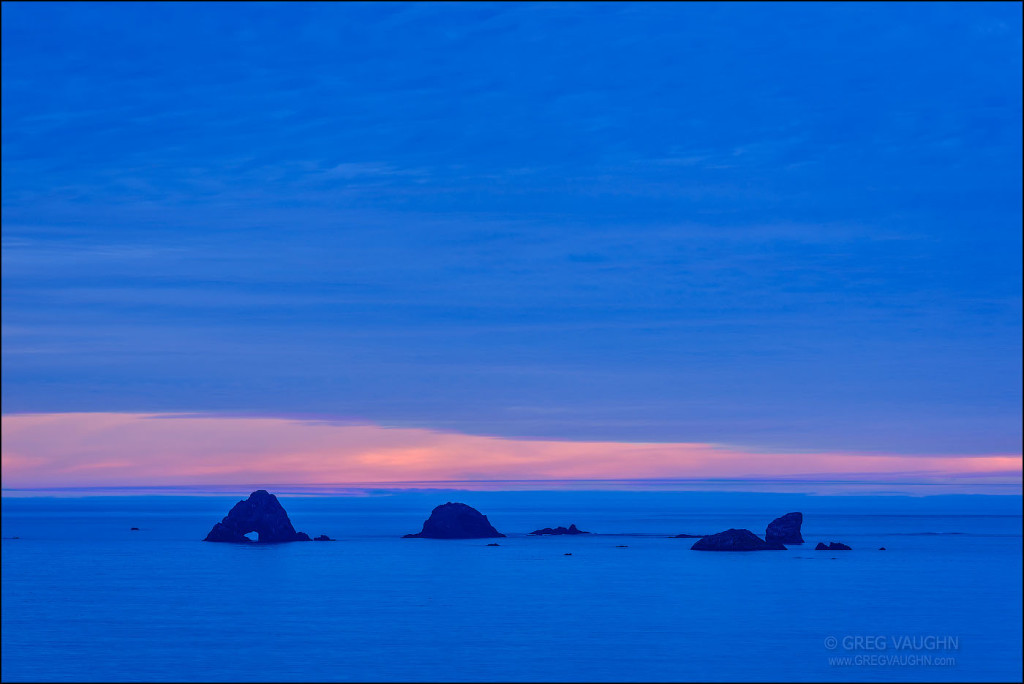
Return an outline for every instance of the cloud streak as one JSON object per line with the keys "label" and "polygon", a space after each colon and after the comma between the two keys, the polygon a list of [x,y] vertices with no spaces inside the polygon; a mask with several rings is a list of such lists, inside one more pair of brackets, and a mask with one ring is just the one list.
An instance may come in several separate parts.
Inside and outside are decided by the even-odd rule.
{"label": "cloud streak", "polygon": [[775,480],[814,479],[922,482],[1020,483],[1021,455],[925,456],[766,452],[705,443],[644,443],[507,439],[412,428],[400,428],[280,418],[128,413],[11,414],[2,418],[2,474],[5,488],[219,485],[253,482],[272,484],[335,484],[494,480],[705,479],[742,478]]}

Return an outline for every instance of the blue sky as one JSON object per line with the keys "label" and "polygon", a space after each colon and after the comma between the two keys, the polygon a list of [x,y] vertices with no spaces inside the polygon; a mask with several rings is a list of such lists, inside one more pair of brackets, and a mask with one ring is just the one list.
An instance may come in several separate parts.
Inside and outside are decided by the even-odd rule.
{"label": "blue sky", "polygon": [[510,437],[726,443],[760,448],[943,454],[1021,452],[1021,5],[1016,3],[845,4],[7,3],[2,4],[3,412],[170,411],[324,417]]}

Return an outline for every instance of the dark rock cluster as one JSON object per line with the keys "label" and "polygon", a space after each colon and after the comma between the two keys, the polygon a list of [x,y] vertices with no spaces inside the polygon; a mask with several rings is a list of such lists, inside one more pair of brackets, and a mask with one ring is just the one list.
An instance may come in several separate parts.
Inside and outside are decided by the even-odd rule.
{"label": "dark rock cluster", "polygon": [[529,533],[532,535],[566,535],[589,534],[591,532],[582,531],[577,528],[575,524],[571,524],[569,528],[559,526],[555,528],[543,528]]}
{"label": "dark rock cluster", "polygon": [[[255,543],[245,535],[256,531],[259,543],[274,543],[296,541],[312,541],[309,535],[295,530],[285,510],[276,497],[265,490],[256,490],[246,499],[236,503],[222,521],[214,525],[204,541],[242,543]],[[741,551],[786,550],[785,544],[802,544],[801,528],[803,517],[801,512],[792,512],[775,519],[767,527],[764,540],[747,529],[731,529],[712,535],[678,534],[676,538],[697,538],[691,549],[701,551]],[[506,537],[492,526],[485,515],[465,504],[448,502],[433,509],[419,533],[403,535],[407,538],[464,539]],[[571,524],[568,528],[562,526],[535,530],[529,535],[568,535],[591,534]],[[838,551],[853,550],[847,544],[832,542],[827,545],[819,542],[814,550]],[[314,541],[336,541],[326,535],[319,535]],[[493,542],[486,546],[499,546]]]}
{"label": "dark rock cluster", "polygon": [[840,551],[848,550],[852,550],[850,546],[839,542],[830,542],[827,546],[823,543],[820,542],[816,545],[815,550]]}
{"label": "dark rock cluster", "polygon": [[[803,517],[801,512],[791,512],[773,520],[767,527],[764,539],[746,529],[731,529],[717,534],[702,536],[691,548],[692,550],[723,551],[786,550],[786,544],[802,544],[801,528]],[[692,538],[700,535],[680,534],[675,538]]]}

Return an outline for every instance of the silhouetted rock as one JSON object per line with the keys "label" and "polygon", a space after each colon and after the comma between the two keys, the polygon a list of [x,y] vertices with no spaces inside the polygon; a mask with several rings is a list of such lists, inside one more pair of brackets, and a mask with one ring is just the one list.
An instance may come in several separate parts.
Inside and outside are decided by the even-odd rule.
{"label": "silhouetted rock", "polygon": [[132,527],[131,526],[130,531],[140,531],[140,528],[136,527]]}
{"label": "silhouetted rock", "polygon": [[785,546],[777,542],[766,542],[747,529],[730,529],[723,532],[703,537],[693,544],[690,550],[715,551],[748,551],[771,550],[786,550]]}
{"label": "silhouetted rock", "polygon": [[881,547],[877,550],[885,551],[886,549],[886,547]]}
{"label": "silhouetted rock", "polygon": [[403,538],[467,539],[472,538],[493,538],[506,536],[495,529],[484,515],[475,509],[465,504],[448,502],[435,508],[428,519],[424,522],[422,532],[415,534],[406,534]]}
{"label": "silhouetted rock", "polygon": [[545,528],[533,531],[529,535],[566,535],[589,534],[589,532],[578,530],[574,523],[568,528],[561,526],[554,528]]}
{"label": "silhouetted rock", "polygon": [[264,490],[257,490],[246,499],[237,503],[222,520],[214,526],[204,541],[216,542],[253,543],[245,534],[256,532],[260,543],[267,543],[301,541],[310,541],[310,537],[302,532],[296,532],[284,509],[275,496]]}
{"label": "silhouetted rock", "polygon": [[843,550],[853,550],[849,546],[842,543],[836,542],[830,542],[830,544],[826,546],[824,543],[819,543],[816,545],[815,550],[828,550],[832,551]]}
{"label": "silhouetted rock", "polygon": [[330,538],[326,535],[324,534],[314,538],[314,541],[335,541],[335,539]]}
{"label": "silhouetted rock", "polygon": [[783,544],[802,544],[804,541],[801,535],[801,528],[803,516],[801,512],[791,512],[772,521],[768,526],[766,530],[765,539],[768,542],[777,542]]}
{"label": "silhouetted rock", "polygon": [[563,555],[567,556],[571,556],[574,554],[570,553],[565,553]]}
{"label": "silhouetted rock", "polygon": [[501,546],[497,543],[489,543],[485,545],[489,547],[494,547]]}
{"label": "silhouetted rock", "polygon": [[698,539],[704,537],[708,535],[697,535],[682,533],[684,534],[679,534],[674,536],[673,538],[696,538]]}
{"label": "silhouetted rock", "polygon": [[616,548],[628,548],[628,546],[626,545],[617,545]]}

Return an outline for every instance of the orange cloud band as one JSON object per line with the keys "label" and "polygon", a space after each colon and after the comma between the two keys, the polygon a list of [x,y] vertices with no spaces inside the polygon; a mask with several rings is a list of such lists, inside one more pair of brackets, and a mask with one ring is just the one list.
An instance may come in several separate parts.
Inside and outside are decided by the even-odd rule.
{"label": "orange cloud band", "polygon": [[950,481],[966,478],[973,482],[1020,483],[1022,455],[930,456],[764,452],[703,443],[633,443],[532,440],[475,436],[421,429],[341,424],[290,419],[127,413],[12,414],[2,417],[2,475],[4,488],[207,485],[259,482],[298,484],[393,483],[420,481],[745,478],[756,479],[803,478]]}

